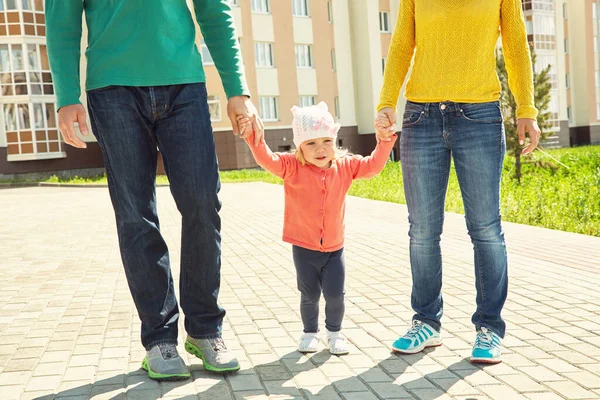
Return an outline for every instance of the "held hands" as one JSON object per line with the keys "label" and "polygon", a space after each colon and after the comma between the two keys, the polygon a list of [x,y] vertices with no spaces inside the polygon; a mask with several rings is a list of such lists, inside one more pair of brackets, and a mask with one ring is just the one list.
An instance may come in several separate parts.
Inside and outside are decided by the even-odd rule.
{"label": "held hands", "polygon": [[[255,135],[254,146],[259,144],[264,134],[264,126],[259,116],[256,108],[247,96],[233,96],[228,100],[227,111],[228,115],[232,124],[233,132],[237,137],[238,133],[242,139],[249,137],[254,131]],[[239,117],[244,117],[247,121],[244,129],[241,129],[238,120]]]}
{"label": "held hands", "polygon": [[527,131],[529,133],[530,141],[528,145],[521,151],[523,155],[529,154],[535,150],[539,143],[541,132],[536,119],[532,119],[524,118],[520,118],[517,122],[517,132],[520,146],[525,144],[525,135]]}
{"label": "held hands", "polygon": [[[245,138],[250,137],[253,132],[253,129],[251,119],[245,115],[241,114],[236,115],[236,119],[239,129],[239,133],[241,138]],[[262,136],[257,142],[255,137],[254,146],[258,145],[262,139]]]}
{"label": "held hands", "polygon": [[395,133],[395,129],[396,119],[394,110],[391,108],[384,108],[379,111],[375,120],[374,125],[376,132],[376,138],[378,142],[381,141],[387,142],[392,140],[392,137]]}

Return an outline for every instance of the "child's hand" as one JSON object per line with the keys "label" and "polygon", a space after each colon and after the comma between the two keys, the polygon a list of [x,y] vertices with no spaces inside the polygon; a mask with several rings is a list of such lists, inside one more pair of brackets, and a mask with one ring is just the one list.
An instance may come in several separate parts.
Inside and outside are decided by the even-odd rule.
{"label": "child's hand", "polygon": [[395,133],[395,114],[393,109],[389,108],[384,108],[378,112],[377,116],[374,123],[374,126],[376,130],[376,135],[377,141],[391,141],[392,137]]}
{"label": "child's hand", "polygon": [[238,123],[240,131],[240,137],[244,139],[251,136],[252,132],[253,133],[251,120],[247,117],[243,115],[238,115],[237,118]]}

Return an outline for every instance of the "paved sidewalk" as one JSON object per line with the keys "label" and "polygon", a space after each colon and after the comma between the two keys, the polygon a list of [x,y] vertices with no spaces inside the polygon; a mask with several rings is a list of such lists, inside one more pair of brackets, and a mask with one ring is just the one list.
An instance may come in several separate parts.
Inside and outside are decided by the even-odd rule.
{"label": "paved sidewalk", "polygon": [[[482,368],[466,361],[475,335],[469,318],[474,310],[473,255],[462,215],[448,214],[443,238],[445,315],[443,321],[444,345],[420,355],[402,356],[390,354],[390,344],[407,329],[411,317],[406,210],[404,206],[349,197],[347,212],[347,312],[343,329],[352,342],[350,355],[338,358],[324,350],[308,358],[294,351],[301,328],[290,246],[281,242],[283,187],[261,183],[223,185],[223,271],[221,301],[227,310],[225,332],[227,344],[236,351],[242,363],[242,372],[227,376],[205,373],[199,360],[185,354],[195,379],[178,383],[157,383],[149,380],[139,365],[145,353],[139,342],[140,327],[121,266],[112,211],[106,188],[23,188],[0,190],[0,400],[25,399],[302,399],[416,399],[509,400],[600,399],[600,239],[506,223],[505,228],[509,251],[510,291],[504,314],[508,324],[505,363]],[[175,266],[179,263],[180,219],[168,188],[158,188],[160,222]]]}

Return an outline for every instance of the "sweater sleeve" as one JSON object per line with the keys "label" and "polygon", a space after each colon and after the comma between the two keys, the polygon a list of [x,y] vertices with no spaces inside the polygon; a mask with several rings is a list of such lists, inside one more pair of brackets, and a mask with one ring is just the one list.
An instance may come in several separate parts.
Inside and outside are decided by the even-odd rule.
{"label": "sweater sleeve", "polygon": [[352,175],[353,179],[369,179],[377,175],[384,169],[392,149],[397,139],[397,135],[393,135],[393,140],[388,142],[380,141],[370,156],[363,157],[359,156],[355,156],[351,158],[350,164],[352,171]]}
{"label": "sweater sleeve", "polygon": [[57,98],[57,108],[74,104],[80,104],[81,85],[80,78],[80,67],[82,28],[83,0],[45,0],[46,36],[48,55],[55,90]]}
{"label": "sweater sleeve", "polygon": [[501,9],[501,29],[503,49],[508,76],[509,86],[517,104],[517,118],[529,118],[536,119],[538,112],[534,104],[534,89],[532,65],[525,24],[522,8],[521,0],[502,0]]}
{"label": "sweater sleeve", "polygon": [[396,26],[390,44],[388,57],[385,68],[382,89],[380,95],[380,102],[376,109],[378,111],[384,108],[390,108],[395,109],[397,104],[400,91],[409,69],[414,54],[415,44],[415,31],[414,0],[401,0]]}
{"label": "sweater sleeve", "polygon": [[266,143],[263,138],[258,146],[254,146],[254,133],[251,136],[245,139],[250,149],[257,164],[274,175],[285,180],[296,171],[298,162],[293,154],[289,153],[273,153]]}
{"label": "sweater sleeve", "polygon": [[200,26],[201,32],[213,59],[222,81],[226,94],[227,98],[242,95],[251,96],[245,78],[242,58],[238,40],[236,36],[234,19],[229,5],[227,0],[193,0],[195,10],[196,18]]}

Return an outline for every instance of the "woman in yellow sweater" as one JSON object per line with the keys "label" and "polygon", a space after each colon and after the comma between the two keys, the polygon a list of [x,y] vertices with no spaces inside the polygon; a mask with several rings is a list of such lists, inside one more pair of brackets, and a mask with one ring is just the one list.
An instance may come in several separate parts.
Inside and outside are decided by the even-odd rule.
{"label": "woman in yellow sweater", "polygon": [[477,331],[471,361],[496,363],[501,361],[501,340],[505,334],[505,324],[500,315],[507,296],[507,257],[501,222],[499,199],[502,168],[505,150],[505,137],[499,100],[501,88],[496,71],[495,49],[500,33],[509,77],[509,84],[518,106],[517,112],[519,139],[524,146],[526,131],[530,137],[530,143],[522,150],[525,155],[537,147],[540,132],[536,120],[537,112],[533,100],[533,83],[531,61],[520,0],[402,0],[395,31],[391,42],[375,127],[379,138],[391,135],[395,125],[395,112],[398,96],[414,56],[412,71],[406,87],[407,104],[403,118],[400,142],[404,186],[409,214],[410,258],[413,282],[411,304],[414,311],[413,326],[393,344],[394,350],[405,353],[418,353],[426,347],[441,345],[442,288],[442,261],[439,241],[443,224],[445,199],[451,162],[453,158],[464,202],[466,223],[474,248],[476,300],[477,307],[472,319]]}

